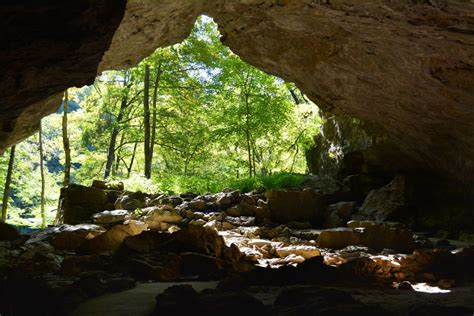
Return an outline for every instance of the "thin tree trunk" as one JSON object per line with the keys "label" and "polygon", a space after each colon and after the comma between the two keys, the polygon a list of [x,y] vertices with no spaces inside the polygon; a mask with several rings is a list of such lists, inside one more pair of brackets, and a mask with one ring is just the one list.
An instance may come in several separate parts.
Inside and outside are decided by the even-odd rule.
{"label": "thin tree trunk", "polygon": [[62,129],[63,145],[65,157],[64,178],[63,183],[63,187],[67,187],[70,183],[71,156],[70,151],[70,144],[68,136],[68,92],[66,89],[64,96],[64,102],[62,124]]}
{"label": "thin tree trunk", "polygon": [[116,140],[118,133],[118,128],[114,127],[112,131],[108,149],[107,159],[105,168],[104,179],[107,179],[110,175],[112,167],[115,157],[115,152]]}
{"label": "thin tree trunk", "polygon": [[250,121],[249,123],[250,117],[250,113],[248,100],[248,96],[246,93],[245,97],[246,115],[246,126],[245,130],[247,146],[248,161],[249,177],[253,177],[252,157],[251,149],[250,128]]}
{"label": "thin tree trunk", "polygon": [[161,66],[162,67],[161,61],[157,67],[157,72],[154,83],[153,97],[152,106],[152,124],[151,131],[150,156],[151,156],[150,160],[151,160],[150,164],[152,164],[155,143],[156,137],[156,128],[157,110],[156,106],[157,102],[158,92],[158,88],[162,72]]}
{"label": "thin tree trunk", "polygon": [[[106,179],[110,176],[115,158],[115,153],[117,137],[119,133],[119,128],[118,124],[122,121],[126,109],[128,105],[128,93],[125,93],[121,100],[121,104],[117,118],[116,123],[113,128],[111,135],[108,149],[107,158],[104,175],[104,179]],[[126,80],[124,80],[124,89],[127,89],[126,84]]]}
{"label": "thin tree trunk", "polygon": [[130,178],[131,172],[131,171],[133,167],[134,162],[137,148],[138,142],[135,142],[133,151],[130,163],[127,169],[127,178]]}
{"label": "thin tree trunk", "polygon": [[5,221],[6,223],[7,215],[8,203],[10,192],[10,188],[12,175],[15,156],[15,152],[16,146],[12,146],[10,150],[10,155],[7,172],[4,189],[2,205],[2,210],[1,217],[0,221],[4,223]]}
{"label": "thin tree trunk", "polygon": [[44,169],[43,156],[44,158],[43,152],[42,131],[41,121],[40,123],[39,130],[39,142],[40,162],[41,184],[40,202],[41,218],[41,225],[42,227],[46,227],[45,203],[45,178]]}
{"label": "thin tree trunk", "polygon": [[149,95],[149,84],[150,70],[149,65],[145,65],[144,84],[144,155],[145,157],[144,174],[147,179],[151,179],[151,158],[150,129],[150,118]]}
{"label": "thin tree trunk", "polygon": [[290,88],[288,89],[296,105],[299,105],[300,103],[300,101],[298,97],[293,89]]}
{"label": "thin tree trunk", "polygon": [[255,149],[256,145],[254,141],[252,144],[252,158],[253,172],[255,177],[256,173],[256,169],[257,171],[256,164],[256,147]]}
{"label": "thin tree trunk", "polygon": [[117,176],[120,165],[121,155],[120,157],[122,145],[124,141],[124,137],[125,133],[123,131],[120,138],[119,146],[118,147],[120,148],[117,153],[115,161],[115,166],[114,166],[112,174]]}

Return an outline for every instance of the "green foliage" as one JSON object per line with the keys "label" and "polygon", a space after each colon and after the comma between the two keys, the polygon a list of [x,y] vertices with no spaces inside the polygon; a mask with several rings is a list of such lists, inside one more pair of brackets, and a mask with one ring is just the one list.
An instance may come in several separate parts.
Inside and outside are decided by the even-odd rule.
{"label": "green foliage", "polygon": [[[303,176],[295,173],[306,173],[305,149],[313,146],[313,136],[317,133],[321,123],[316,106],[305,98],[295,85],[269,75],[244,62],[221,43],[216,24],[209,17],[200,17],[188,38],[180,44],[160,49],[131,69],[105,72],[97,77],[94,85],[78,89],[69,89],[69,99],[79,104],[80,108],[68,114],[68,127],[72,160],[71,181],[88,185],[95,179],[103,178],[110,147],[114,148],[110,180],[123,182],[127,190],[149,192],[179,193],[187,191],[200,192],[217,192],[227,187],[248,191],[260,188],[298,187],[303,181]],[[31,225],[38,225],[40,179],[37,134],[17,145],[17,156],[13,178],[9,221]],[[53,220],[62,179],[64,155],[62,147],[61,123],[62,113],[57,113],[43,119],[43,131],[46,172],[46,207],[49,223]],[[142,176],[144,169],[144,73],[147,66],[150,70],[150,107],[156,109],[154,153],[151,180]],[[4,182],[8,158],[6,154],[0,158],[0,182]]]}

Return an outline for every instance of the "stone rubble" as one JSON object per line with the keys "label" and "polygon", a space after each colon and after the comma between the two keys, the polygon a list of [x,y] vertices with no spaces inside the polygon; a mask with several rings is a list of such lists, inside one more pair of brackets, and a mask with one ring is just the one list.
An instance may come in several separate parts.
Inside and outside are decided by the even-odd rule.
{"label": "stone rubble", "polygon": [[[278,282],[295,284],[319,281],[352,282],[363,280],[401,289],[411,289],[408,285],[423,282],[446,289],[473,280],[474,247],[458,249],[447,241],[440,241],[435,244],[420,235],[416,235],[400,223],[351,220],[342,227],[319,229],[314,220],[323,225],[337,216],[338,220],[349,219],[356,207],[354,202],[339,202],[321,209],[319,194],[306,190],[301,194],[312,196],[312,218],[307,208],[301,215],[282,212],[287,202],[301,193],[283,190],[266,195],[259,192],[245,193],[231,189],[215,194],[198,195],[189,193],[177,196],[153,195],[137,192],[114,192],[117,201],[102,205],[121,209],[99,209],[91,215],[87,223],[73,225],[65,224],[41,230],[28,236],[14,234],[11,226],[0,224],[0,236],[6,236],[0,243],[0,275],[9,280],[18,278],[17,273],[23,273],[25,277],[40,280],[42,290],[66,292],[72,306],[75,302],[107,292],[129,288],[137,281],[166,281],[223,279],[231,274],[241,274],[251,282]],[[71,202],[63,203],[64,218],[74,218],[78,209],[84,209],[75,197],[76,204],[70,209]],[[290,221],[281,224],[283,216]]]}

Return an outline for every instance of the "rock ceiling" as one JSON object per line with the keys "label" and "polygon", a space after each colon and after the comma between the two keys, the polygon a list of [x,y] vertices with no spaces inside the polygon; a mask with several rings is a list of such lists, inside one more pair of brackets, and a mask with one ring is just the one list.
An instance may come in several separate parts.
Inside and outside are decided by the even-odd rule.
{"label": "rock ceiling", "polygon": [[472,182],[474,177],[474,2],[470,0],[372,0],[368,1],[348,0],[201,0],[128,0],[82,0],[72,3],[61,1],[18,1],[1,6],[0,15],[2,49],[0,53],[0,147],[2,151],[35,131],[41,118],[56,110],[63,90],[71,86],[80,86],[92,83],[96,74],[102,71],[133,66],[157,48],[182,41],[189,33],[197,16],[204,14],[214,17],[223,35],[223,42],[244,60],[267,72],[294,82],[320,107],[337,115],[356,117],[378,124],[387,134],[395,156],[409,163],[399,167],[438,172]]}

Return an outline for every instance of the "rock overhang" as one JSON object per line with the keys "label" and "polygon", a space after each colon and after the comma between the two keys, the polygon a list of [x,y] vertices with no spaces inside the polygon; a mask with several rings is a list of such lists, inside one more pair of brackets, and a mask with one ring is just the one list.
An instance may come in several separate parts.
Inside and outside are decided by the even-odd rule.
{"label": "rock overhang", "polygon": [[[320,107],[337,115],[356,117],[378,124],[388,136],[392,156],[401,157],[389,163],[403,162],[397,169],[411,172],[432,171],[469,182],[474,179],[474,92],[471,87],[474,80],[474,4],[470,1],[366,1],[362,3],[352,0],[312,1],[223,1],[135,1],[84,1],[72,6],[57,1],[6,5],[0,13],[10,29],[1,37],[9,43],[8,48],[0,54],[3,74],[0,110],[2,125],[0,144],[2,151],[34,131],[41,117],[54,111],[51,99],[59,100],[59,94],[68,87],[90,83],[95,74],[105,70],[131,67],[158,48],[180,42],[188,35],[196,18],[201,14],[208,14],[218,23],[223,43],[244,60],[265,71],[293,82]],[[59,17],[56,24],[44,21],[56,12]],[[20,24],[25,19],[32,19],[30,24]]]}

